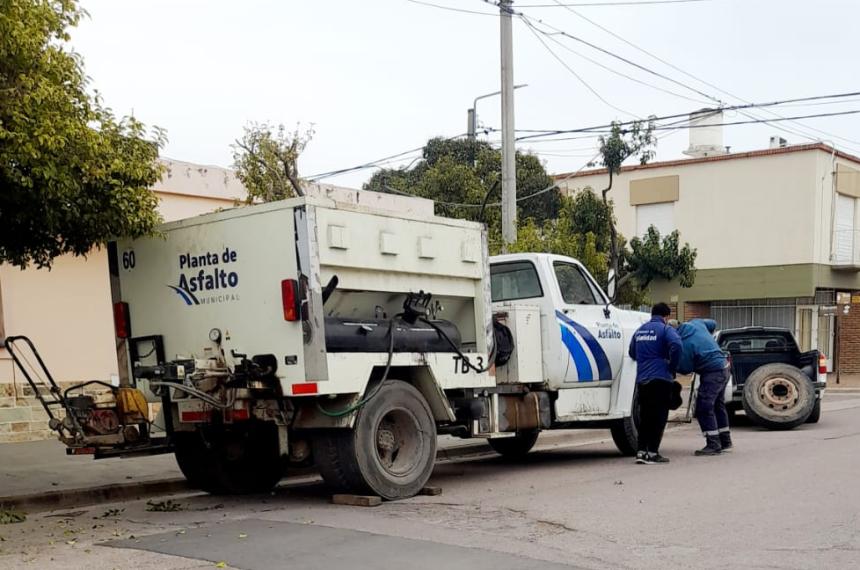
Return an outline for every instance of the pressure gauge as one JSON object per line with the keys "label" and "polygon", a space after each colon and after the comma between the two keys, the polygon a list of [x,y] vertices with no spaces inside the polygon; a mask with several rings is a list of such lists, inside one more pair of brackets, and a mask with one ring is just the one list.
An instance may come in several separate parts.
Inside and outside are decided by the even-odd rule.
{"label": "pressure gauge", "polygon": [[212,328],[209,333],[209,337],[211,341],[217,344],[221,342],[222,338],[222,334],[219,328]]}

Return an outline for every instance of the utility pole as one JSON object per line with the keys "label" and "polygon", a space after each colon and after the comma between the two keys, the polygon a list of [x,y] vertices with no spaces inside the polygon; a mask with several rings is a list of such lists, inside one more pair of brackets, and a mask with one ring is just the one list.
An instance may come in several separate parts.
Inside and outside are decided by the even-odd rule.
{"label": "utility pole", "polygon": [[499,0],[500,16],[501,78],[502,128],[502,225],[503,251],[507,251],[507,245],[516,241],[517,236],[516,225],[517,212],[516,191],[514,104],[513,66],[512,41],[512,0]]}

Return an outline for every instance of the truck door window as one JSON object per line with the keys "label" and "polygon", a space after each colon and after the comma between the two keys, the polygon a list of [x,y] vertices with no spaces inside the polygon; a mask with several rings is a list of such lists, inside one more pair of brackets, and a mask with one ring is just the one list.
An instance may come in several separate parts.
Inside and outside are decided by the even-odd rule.
{"label": "truck door window", "polygon": [[578,266],[572,264],[560,262],[553,262],[554,269],[562,297],[565,303],[570,304],[585,304],[592,305],[597,303],[594,293],[587,279]]}
{"label": "truck door window", "polygon": [[494,302],[543,297],[543,293],[537,272],[533,264],[527,260],[517,262],[493,264],[490,269],[491,277],[491,297]]}

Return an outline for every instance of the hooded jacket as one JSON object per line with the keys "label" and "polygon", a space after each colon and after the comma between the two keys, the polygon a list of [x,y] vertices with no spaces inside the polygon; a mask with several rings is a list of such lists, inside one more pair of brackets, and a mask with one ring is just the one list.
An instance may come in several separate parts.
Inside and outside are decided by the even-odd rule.
{"label": "hooded jacket", "polygon": [[679,326],[678,332],[683,344],[683,348],[677,371],[682,374],[711,372],[721,370],[727,366],[727,359],[713,337],[717,322],[711,319],[694,319]]}

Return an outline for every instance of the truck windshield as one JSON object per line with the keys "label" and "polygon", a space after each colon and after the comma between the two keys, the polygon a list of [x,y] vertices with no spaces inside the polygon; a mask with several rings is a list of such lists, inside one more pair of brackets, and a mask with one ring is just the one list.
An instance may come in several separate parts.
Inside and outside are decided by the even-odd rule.
{"label": "truck windshield", "polygon": [[537,272],[533,264],[528,261],[519,261],[515,262],[492,264],[490,269],[491,277],[491,297],[493,302],[542,297],[543,293]]}
{"label": "truck windshield", "polygon": [[561,262],[553,262],[554,269],[562,297],[565,303],[570,304],[597,304],[595,294],[590,284],[580,268],[573,264]]}

